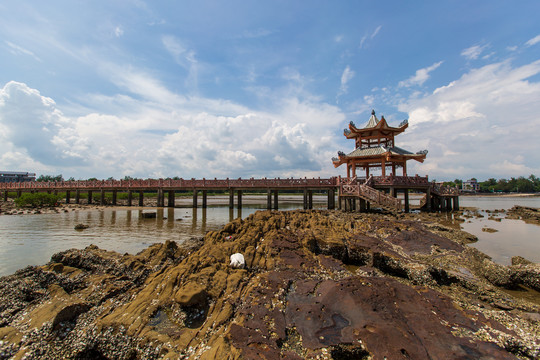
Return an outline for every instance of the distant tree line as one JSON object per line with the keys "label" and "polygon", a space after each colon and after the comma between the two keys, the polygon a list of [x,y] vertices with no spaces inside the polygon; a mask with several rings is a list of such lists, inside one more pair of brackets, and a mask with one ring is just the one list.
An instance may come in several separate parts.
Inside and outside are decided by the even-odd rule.
{"label": "distant tree line", "polygon": [[[536,176],[531,174],[528,178],[521,176],[517,178],[512,177],[508,180],[503,178],[498,180],[494,178],[491,178],[485,181],[478,181],[480,192],[508,192],[531,193],[540,192],[540,179]],[[459,179],[455,179],[454,181],[445,182],[444,185],[462,188],[463,180]]]}

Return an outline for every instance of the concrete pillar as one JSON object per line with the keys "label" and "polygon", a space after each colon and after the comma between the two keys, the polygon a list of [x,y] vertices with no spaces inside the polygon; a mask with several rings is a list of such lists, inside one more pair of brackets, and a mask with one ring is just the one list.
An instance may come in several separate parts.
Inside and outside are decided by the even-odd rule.
{"label": "concrete pillar", "polygon": [[170,208],[174,208],[175,206],[175,191],[173,190],[169,190],[168,193],[168,197],[167,206]]}
{"label": "concrete pillar", "polygon": [[242,190],[238,190],[237,194],[238,200],[237,208],[240,209],[242,208]]}
{"label": "concrete pillar", "polygon": [[138,205],[141,207],[145,206],[144,205],[144,191],[140,190],[139,193]]}
{"label": "concrete pillar", "polygon": [[117,190],[113,190],[112,195],[112,205],[115,205],[113,206],[117,205]]}
{"label": "concrete pillar", "polygon": [[453,210],[455,211],[459,211],[459,196],[455,196],[454,198],[453,196]]}
{"label": "concrete pillar", "polygon": [[410,212],[409,197],[409,189],[404,189],[404,200],[405,212],[408,213]]}
{"label": "concrete pillar", "polygon": [[426,191],[426,207],[428,211],[431,211],[432,209],[431,192],[429,186]]}
{"label": "concrete pillar", "polygon": [[390,196],[395,197],[397,196],[397,192],[395,188],[396,187],[391,187],[389,190],[389,192]]}
{"label": "concrete pillar", "polygon": [[92,204],[93,200],[93,195],[92,191],[88,191],[87,202],[87,204]]}
{"label": "concrete pillar", "polygon": [[66,204],[69,204],[70,202],[70,192],[68,189],[66,192]]}
{"label": "concrete pillar", "polygon": [[198,206],[198,191],[197,189],[193,189],[193,202],[192,206],[195,210]]}
{"label": "concrete pillar", "polygon": [[313,192],[312,190],[308,190],[308,207],[309,209],[313,209]]}
{"label": "concrete pillar", "polygon": [[331,210],[335,209],[335,194],[333,189],[328,189],[327,193],[328,197],[327,202],[327,207],[330,211]]}
{"label": "concrete pillar", "polygon": [[100,194],[100,205],[105,205],[105,190],[103,189],[101,189]]}
{"label": "concrete pillar", "polygon": [[53,194],[54,192],[54,195],[58,195],[58,190],[54,190]]}
{"label": "concrete pillar", "polygon": [[234,208],[234,190],[235,189],[231,188],[229,190],[229,208],[232,209]]}
{"label": "concrete pillar", "polygon": [[367,210],[366,207],[366,200],[361,198],[359,200],[359,209],[361,212],[365,212]]}
{"label": "concrete pillar", "polygon": [[271,210],[272,206],[272,192],[269,188],[267,191],[267,210]]}
{"label": "concrete pillar", "polygon": [[449,197],[444,198],[446,199],[446,211],[451,212],[452,210],[452,199],[453,198]]}
{"label": "concrete pillar", "polygon": [[75,203],[78,204],[80,203],[80,191],[81,190],[77,189],[75,195]]}
{"label": "concrete pillar", "polygon": [[164,197],[163,190],[162,188],[158,188],[157,193],[157,207],[163,207],[164,205]]}
{"label": "concrete pillar", "polygon": [[4,201],[6,201],[7,203],[8,197],[8,191],[6,191],[8,190],[4,191]]}
{"label": "concrete pillar", "polygon": [[202,193],[202,208],[205,209],[207,208],[207,190],[203,190]]}
{"label": "concrete pillar", "polygon": [[131,207],[132,206],[132,202],[133,192],[132,190],[128,190],[127,206]]}
{"label": "concrete pillar", "polygon": [[274,191],[274,202],[273,207],[274,205],[274,210],[278,210],[279,205],[278,204],[278,191],[276,188]]}
{"label": "concrete pillar", "polygon": [[366,211],[369,211],[370,209],[370,202],[368,201],[366,201]]}
{"label": "concrete pillar", "polygon": [[307,189],[304,189],[303,192],[303,209],[308,209],[308,193]]}

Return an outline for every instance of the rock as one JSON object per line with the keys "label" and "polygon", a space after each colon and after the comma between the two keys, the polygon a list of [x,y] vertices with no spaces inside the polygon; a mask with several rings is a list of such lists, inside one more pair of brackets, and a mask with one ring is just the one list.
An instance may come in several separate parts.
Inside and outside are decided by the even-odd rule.
{"label": "rock", "polygon": [[157,218],[157,212],[142,212],[141,216],[145,219],[152,219]]}
{"label": "rock", "polygon": [[[0,280],[0,349],[9,357],[43,358],[175,359],[255,358],[276,359],[353,359],[360,358],[387,359],[466,358],[513,359],[520,357],[538,358],[540,330],[530,322],[540,310],[540,306],[512,296],[496,287],[531,281],[538,274],[533,264],[506,267],[495,264],[478,250],[467,247],[471,236],[457,230],[431,223],[435,217],[407,214],[399,219],[379,214],[357,214],[334,211],[299,211],[259,211],[242,220],[233,220],[221,230],[208,232],[203,240],[195,239],[179,244],[172,242],[153,245],[136,255],[119,254],[90,246],[82,250],[74,249],[55,254],[47,266],[27,268]],[[229,262],[238,254],[248,270],[234,268]]]}
{"label": "rock", "polygon": [[513,256],[511,259],[511,264],[514,265],[529,265],[534,263],[520,256]]}
{"label": "rock", "polygon": [[484,232],[492,233],[497,232],[498,232],[498,230],[491,228],[487,227],[483,227],[482,230]]}
{"label": "rock", "polygon": [[75,225],[74,229],[77,230],[83,230],[89,228],[89,225],[84,224],[80,223],[80,224]]}
{"label": "rock", "polygon": [[241,269],[245,267],[245,261],[244,256],[240,253],[235,253],[230,256],[230,266],[233,268]]}

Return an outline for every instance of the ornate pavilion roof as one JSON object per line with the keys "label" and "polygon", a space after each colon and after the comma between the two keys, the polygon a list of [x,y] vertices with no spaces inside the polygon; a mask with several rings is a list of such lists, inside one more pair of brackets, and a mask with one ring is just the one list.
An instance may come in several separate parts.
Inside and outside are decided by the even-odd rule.
{"label": "ornate pavilion roof", "polygon": [[426,158],[427,150],[420,151],[416,153],[413,153],[407,150],[397,147],[387,147],[381,144],[380,146],[368,148],[358,148],[347,154],[340,152],[338,153],[339,157],[332,159],[335,166],[339,166],[341,164],[345,162],[349,159],[353,159],[387,157],[391,157],[395,156],[400,157],[404,157],[408,159],[413,159],[422,162]]}
{"label": "ornate pavilion roof", "polygon": [[408,126],[408,121],[406,120],[402,121],[398,127],[393,127],[389,126],[383,115],[380,120],[377,118],[374,110],[372,110],[371,116],[368,122],[364,128],[357,128],[355,124],[351,121],[349,125],[349,129],[344,129],[344,135],[350,139],[358,137],[368,136],[372,136],[377,133],[384,133],[384,135],[388,135],[390,133],[398,134],[404,131]]}

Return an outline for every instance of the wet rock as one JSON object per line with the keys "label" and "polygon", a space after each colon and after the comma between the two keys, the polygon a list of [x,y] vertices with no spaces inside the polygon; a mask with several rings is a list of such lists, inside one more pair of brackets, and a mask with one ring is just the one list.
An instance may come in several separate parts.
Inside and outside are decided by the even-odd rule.
{"label": "wet rock", "polygon": [[75,225],[74,229],[77,230],[83,230],[89,228],[89,225],[83,224],[79,224]]}
{"label": "wet rock", "polygon": [[157,212],[142,212],[141,217],[144,219],[153,219],[157,218]]}
{"label": "wet rock", "polygon": [[[42,267],[30,267],[0,281],[0,350],[12,357],[19,352],[29,358],[188,359],[243,358],[286,359],[384,359],[471,358],[514,359],[518,356],[538,357],[540,331],[532,322],[540,307],[501,291],[498,286],[510,287],[518,283],[532,283],[538,273],[534,264],[522,264],[506,267],[495,264],[485,255],[465,245],[471,241],[471,235],[427,220],[419,221],[411,214],[399,218],[378,214],[356,214],[333,211],[262,211],[227,224],[222,230],[209,232],[204,239],[192,239],[183,244],[172,242],[154,245],[136,255],[114,253],[90,246],[82,250],[69,250],[54,255],[50,264]],[[247,270],[230,267],[230,254],[243,254]]]}

